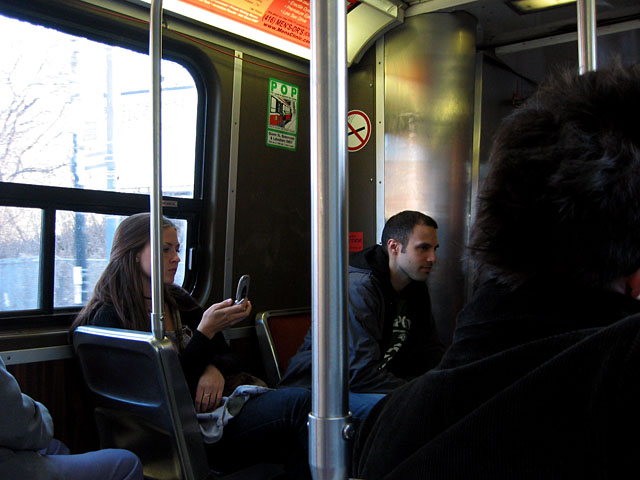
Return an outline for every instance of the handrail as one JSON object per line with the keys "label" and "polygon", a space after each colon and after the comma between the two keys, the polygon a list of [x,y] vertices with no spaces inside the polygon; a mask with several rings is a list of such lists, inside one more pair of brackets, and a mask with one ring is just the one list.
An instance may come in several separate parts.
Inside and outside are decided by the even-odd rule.
{"label": "handrail", "polygon": [[595,71],[597,68],[597,57],[596,44],[597,40],[596,33],[596,17],[595,0],[577,0],[577,21],[578,43],[579,73],[583,74],[589,71]]}
{"label": "handrail", "polygon": [[348,402],[346,303],[347,249],[347,173],[346,166],[347,144],[347,97],[346,12],[343,0],[311,0],[311,54],[310,103],[311,135],[312,297],[312,411],[309,416],[309,452],[311,472],[315,480],[348,478],[348,462],[346,434],[349,425]]}
{"label": "handrail", "polygon": [[151,331],[156,339],[160,340],[165,336],[163,304],[163,270],[161,249],[162,245],[162,193],[161,170],[162,163],[161,140],[161,71],[162,43],[162,0],[152,0],[150,14],[150,36],[149,45],[152,73],[151,84],[152,98],[153,146],[153,176],[150,197],[150,229],[152,302],[151,325]]}

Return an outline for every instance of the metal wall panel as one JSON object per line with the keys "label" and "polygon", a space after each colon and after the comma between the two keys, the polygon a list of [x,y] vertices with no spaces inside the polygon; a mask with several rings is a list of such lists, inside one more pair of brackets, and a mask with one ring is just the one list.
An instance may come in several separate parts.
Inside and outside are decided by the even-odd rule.
{"label": "metal wall panel", "polygon": [[[376,235],[376,144],[374,129],[368,142],[362,149],[348,154],[349,200],[349,232],[363,232],[363,246],[366,247],[379,241]],[[370,48],[363,57],[358,64],[352,65],[349,70],[349,90],[348,94],[349,110],[354,109],[364,111],[370,118],[373,130],[376,124],[375,107],[375,48]]]}
{"label": "metal wall panel", "polygon": [[456,314],[463,306],[465,281],[461,264],[468,218],[473,122],[475,55],[475,19],[464,13],[445,14],[436,12],[407,18],[405,24],[385,35],[385,218],[406,209],[421,211],[435,218],[439,225],[439,242],[438,261],[429,281],[434,313],[442,339],[448,343],[452,337]]}
{"label": "metal wall panel", "polygon": [[[576,34],[565,35],[541,39],[535,42],[516,44],[496,49],[496,56],[516,72],[525,77],[535,82],[540,82],[548,75],[562,68],[578,69],[578,52],[577,41],[572,37]],[[597,62],[598,68],[603,68],[616,58],[620,59],[623,64],[632,64],[640,61],[640,29],[636,28],[597,36]],[[629,28],[636,26],[636,22],[628,22]],[[616,25],[611,25],[608,30],[613,30]],[[541,46],[535,48],[528,48],[536,44]]]}
{"label": "metal wall panel", "polygon": [[[242,91],[239,134],[234,248],[232,284],[235,292],[235,285],[242,274],[251,274],[250,297],[254,313],[264,310],[310,306],[311,264],[310,214],[309,117],[309,77],[284,72],[282,67],[245,54],[242,77]],[[268,82],[270,77],[299,87],[297,149],[292,151],[265,145],[269,102]]]}

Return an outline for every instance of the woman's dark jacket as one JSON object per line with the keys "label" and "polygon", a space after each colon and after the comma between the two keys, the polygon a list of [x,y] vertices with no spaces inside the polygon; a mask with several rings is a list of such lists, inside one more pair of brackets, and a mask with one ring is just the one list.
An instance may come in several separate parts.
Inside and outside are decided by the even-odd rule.
{"label": "woman's dark jacket", "polygon": [[[241,362],[237,354],[233,353],[227,344],[222,333],[218,333],[210,340],[197,329],[204,310],[190,297],[180,299],[179,305],[188,305],[189,309],[180,309],[180,314],[182,325],[188,328],[193,332],[193,336],[180,353],[180,359],[187,383],[193,395],[199,379],[206,367],[210,364],[216,366],[225,377],[238,373],[242,370]],[[104,303],[89,320],[89,325],[117,328],[124,328],[123,323],[113,306]],[[188,295],[185,291],[183,295]]]}

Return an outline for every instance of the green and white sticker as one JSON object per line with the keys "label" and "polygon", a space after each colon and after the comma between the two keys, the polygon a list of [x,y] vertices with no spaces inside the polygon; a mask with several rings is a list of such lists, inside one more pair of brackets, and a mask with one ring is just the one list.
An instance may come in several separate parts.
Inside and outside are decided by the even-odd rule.
{"label": "green and white sticker", "polygon": [[269,97],[266,144],[269,146],[291,150],[296,150],[298,125],[297,116],[299,92],[299,88],[294,85],[271,78],[269,80]]}

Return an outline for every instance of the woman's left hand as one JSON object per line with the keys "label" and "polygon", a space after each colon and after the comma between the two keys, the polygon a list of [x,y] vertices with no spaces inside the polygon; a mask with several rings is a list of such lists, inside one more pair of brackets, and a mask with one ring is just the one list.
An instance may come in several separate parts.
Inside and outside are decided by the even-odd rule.
{"label": "woman's left hand", "polygon": [[195,396],[195,405],[197,413],[203,413],[211,411],[215,409],[220,405],[225,382],[224,378],[220,371],[213,365],[208,365],[199,380]]}

